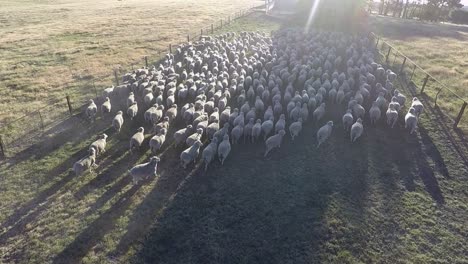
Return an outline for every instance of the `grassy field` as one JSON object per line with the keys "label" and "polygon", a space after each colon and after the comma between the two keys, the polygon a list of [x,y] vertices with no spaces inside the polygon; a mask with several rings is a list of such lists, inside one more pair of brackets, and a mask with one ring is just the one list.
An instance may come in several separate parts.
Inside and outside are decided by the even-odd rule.
{"label": "grassy field", "polygon": [[128,70],[132,64],[143,65],[143,56],[148,55],[153,59],[167,51],[169,43],[176,44],[186,39],[187,33],[199,33],[199,28],[208,26],[214,22],[219,24],[221,20],[241,9],[264,3],[260,0],[174,0],[170,1],[158,0],[86,0],[82,1],[64,0],[55,1],[33,0],[16,1],[10,0],[0,0],[0,93],[2,97],[0,104],[0,129],[3,123],[43,106],[51,100],[64,99],[66,94],[70,94],[73,101],[79,105],[87,98],[94,96],[93,81],[98,90],[113,85],[113,69],[121,67]]}
{"label": "grassy field", "polygon": [[[135,131],[139,121],[127,123],[120,134],[116,135],[108,128],[109,120],[99,120],[94,127],[78,117],[73,117],[59,125],[65,128],[0,165],[0,262],[11,263],[236,263],[467,263],[468,209],[468,147],[463,135],[458,134],[439,121],[435,109],[429,108],[422,116],[419,131],[415,136],[406,135],[401,124],[392,132],[380,124],[376,127],[366,127],[363,137],[355,145],[350,143],[339,122],[343,108],[326,116],[337,123],[331,139],[322,147],[316,150],[315,127],[309,124],[294,143],[288,137],[280,149],[263,159],[264,145],[235,146],[223,168],[217,162],[205,173],[193,166],[184,171],[179,165],[178,156],[180,149],[173,148],[169,137],[161,156],[160,177],[134,187],[126,172],[135,164],[149,159],[148,148],[133,156],[127,152],[128,139]],[[92,173],[76,177],[69,171],[73,163],[83,155],[96,134],[106,131],[110,136],[106,152],[98,159],[99,167]],[[269,32],[282,26],[278,21],[255,14],[236,22],[225,30],[262,30]]]}
{"label": "grassy field", "polygon": [[[412,20],[405,20],[388,17],[374,16],[371,19],[371,27],[374,32],[379,35],[440,81],[451,89],[466,101],[468,101],[468,26],[464,25],[445,24],[437,23],[423,22]],[[442,110],[449,114],[453,118],[457,115],[463,102],[448,92],[442,90],[438,102]],[[431,98],[435,98],[435,95],[440,87],[435,83],[430,82],[425,91]],[[421,87],[425,76],[423,72],[416,70],[415,77],[415,83]],[[460,125],[468,129],[468,115],[465,114]],[[398,63],[402,63],[401,58]]]}

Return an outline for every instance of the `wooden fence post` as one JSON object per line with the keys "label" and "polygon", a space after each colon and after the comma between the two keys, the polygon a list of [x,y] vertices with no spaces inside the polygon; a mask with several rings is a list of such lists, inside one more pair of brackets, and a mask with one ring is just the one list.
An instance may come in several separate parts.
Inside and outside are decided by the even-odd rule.
{"label": "wooden fence post", "polygon": [[187,34],[187,42],[190,42],[190,36],[191,35]]}
{"label": "wooden fence post", "polygon": [[386,63],[388,63],[388,59],[392,48],[390,45],[388,52],[386,56]]}
{"label": "wooden fence post", "polygon": [[145,65],[147,69],[148,67],[148,60],[147,56],[144,56],[145,61]]}
{"label": "wooden fence post", "polygon": [[375,48],[378,49],[378,45],[380,40],[380,37],[378,37],[376,43]]}
{"label": "wooden fence post", "polygon": [[[457,117],[454,124],[454,128],[458,128],[457,127],[461,119],[461,117],[462,117],[466,107],[468,103],[466,102],[465,101],[458,115],[457,116]],[[0,137],[0,144],[1,142],[1,135]]]}
{"label": "wooden fence post", "polygon": [[172,44],[169,44],[169,53],[172,54]]}
{"label": "wooden fence post", "polygon": [[71,117],[73,114],[72,115],[72,111],[73,113],[72,108],[69,95],[67,95],[66,98],[69,111]]}
{"label": "wooden fence post", "polygon": [[95,93],[96,98],[98,98],[98,94],[95,84],[94,80],[91,82],[93,82],[93,86]]}
{"label": "wooden fence post", "polygon": [[402,64],[400,70],[400,74],[403,72],[404,68],[407,58],[406,56],[405,56]]}
{"label": "wooden fence post", "polygon": [[117,74],[117,70],[115,68],[114,70],[114,74],[116,85],[117,86],[119,86],[119,82]]}
{"label": "wooden fence post", "polygon": [[425,80],[424,78],[424,80],[420,93],[421,94],[423,93],[427,83],[430,77],[427,73]]}
{"label": "wooden fence post", "polygon": [[416,67],[416,64],[414,64],[414,65],[410,79],[411,81],[413,78]]}
{"label": "wooden fence post", "polygon": [[437,103],[438,97],[443,88],[442,86],[437,93],[435,99],[434,103],[434,107],[438,106],[437,105]]}
{"label": "wooden fence post", "polygon": [[2,135],[0,135],[0,158],[5,158],[6,156],[5,151],[6,151],[5,149],[7,148],[5,148],[3,140]]}

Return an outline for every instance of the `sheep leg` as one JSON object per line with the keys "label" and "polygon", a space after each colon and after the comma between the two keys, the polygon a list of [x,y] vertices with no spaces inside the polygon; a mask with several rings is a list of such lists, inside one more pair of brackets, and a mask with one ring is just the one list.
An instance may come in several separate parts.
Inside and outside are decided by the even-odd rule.
{"label": "sheep leg", "polygon": [[264,155],[265,158],[271,150],[271,149],[272,148],[268,147]]}

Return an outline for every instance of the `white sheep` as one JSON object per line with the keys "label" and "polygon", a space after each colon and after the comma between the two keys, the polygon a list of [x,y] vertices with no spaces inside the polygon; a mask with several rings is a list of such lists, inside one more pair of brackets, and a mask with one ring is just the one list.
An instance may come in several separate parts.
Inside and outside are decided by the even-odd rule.
{"label": "white sheep", "polygon": [[87,151],[89,151],[89,154],[85,157],[74,163],[73,168],[74,173],[78,176],[82,174],[85,170],[89,169],[90,173],[92,167],[96,166],[95,162],[96,156],[96,152],[94,148],[91,148]]}
{"label": "white sheep", "polygon": [[243,131],[244,143],[245,143],[247,138],[252,136],[252,129],[255,123],[253,118],[250,118],[248,123],[244,126]]}
{"label": "white sheep", "polygon": [[189,136],[185,141],[188,146],[192,146],[196,141],[200,141],[203,135],[204,130],[200,128],[198,129],[197,129],[195,133]]}
{"label": "white sheep", "polygon": [[419,118],[419,115],[423,112],[424,108],[424,107],[420,100],[416,97],[414,97],[412,102],[411,107],[415,109],[415,116],[416,114]]}
{"label": "white sheep", "polygon": [[205,172],[208,168],[208,165],[213,161],[217,154],[218,144],[217,138],[215,136],[211,141],[211,143],[203,150],[202,154],[202,158],[205,164]]}
{"label": "white sheep", "polygon": [[353,123],[354,119],[353,115],[352,114],[352,110],[350,109],[348,109],[346,113],[343,115],[342,120],[343,126],[345,131],[349,131]]}
{"label": "white sheep", "polygon": [[162,121],[158,123],[153,125],[153,129],[152,132],[156,134],[158,134],[162,128],[163,129],[169,130],[170,123],[169,122],[169,117],[165,116]]}
{"label": "white sheep", "polygon": [[132,92],[130,92],[128,97],[127,100],[127,106],[128,108],[136,102],[135,99],[134,93]]}
{"label": "white sheep", "polygon": [[191,125],[186,126],[188,127],[179,130],[175,132],[173,138],[174,136],[175,145],[177,146],[181,144],[179,143],[185,142],[188,137],[193,131],[193,126]]}
{"label": "white sheep", "polygon": [[218,149],[218,157],[222,165],[223,165],[225,160],[228,156],[231,150],[231,145],[229,141],[229,136],[226,134],[225,136],[224,134],[223,141],[219,144]]}
{"label": "white sheep", "polygon": [[243,128],[244,128],[243,124],[239,124],[233,128],[231,132],[232,144],[236,144],[243,134]]}
{"label": "white sheep", "polygon": [[177,117],[178,112],[177,109],[177,104],[172,104],[166,112],[167,113],[165,113],[168,118],[170,123],[174,121]]}
{"label": "white sheep", "polygon": [[89,148],[89,149],[94,148],[96,152],[96,156],[104,152],[105,152],[106,143],[106,139],[109,137],[104,133],[104,134],[98,136],[98,139],[91,144]]}
{"label": "white sheep", "polygon": [[103,114],[110,113],[111,111],[111,103],[109,97],[106,97],[105,100],[101,106],[101,113]]}
{"label": "white sheep", "polygon": [[260,135],[262,131],[262,123],[260,119],[258,119],[252,128],[251,134],[252,142],[252,143],[256,141]]}
{"label": "white sheep", "polygon": [[266,147],[266,151],[264,155],[264,157],[266,157],[270,151],[274,148],[278,147],[278,149],[281,145],[284,134],[285,136],[285,132],[284,130],[280,130],[277,134],[270,137],[265,141]]}
{"label": "white sheep", "polygon": [[152,105],[152,104],[154,100],[154,96],[152,92],[148,93],[144,96],[144,101],[147,107],[148,106]]}
{"label": "white sheep", "polygon": [[404,106],[406,102],[406,98],[403,94],[399,93],[400,92],[396,89],[395,88],[394,95],[396,98],[401,107],[405,107]]}
{"label": "white sheep", "polygon": [[161,148],[164,143],[166,139],[167,130],[164,128],[162,128],[157,135],[154,136],[150,139],[149,144],[151,150],[154,155],[160,148]]}
{"label": "white sheep", "polygon": [[180,155],[180,159],[182,163],[182,165],[184,169],[192,162],[198,157],[200,148],[202,145],[201,141],[195,141],[191,146],[183,151]]}
{"label": "white sheep", "polygon": [[321,103],[321,105],[315,109],[313,113],[313,117],[316,123],[318,124],[321,119],[322,119],[325,114],[325,109],[326,105],[325,103]]}
{"label": "white sheep", "polygon": [[90,98],[88,107],[86,109],[85,113],[88,118],[92,121],[94,121],[97,113],[97,107],[95,103],[94,104],[94,100],[91,99]]}
{"label": "white sheep", "polygon": [[138,184],[139,181],[144,180],[145,180],[151,177],[155,177],[157,174],[157,165],[160,160],[158,157],[152,157],[149,162],[141,164],[134,166],[131,170],[130,168],[129,173],[132,177],[133,183],[134,185]]}
{"label": "white sheep", "polygon": [[334,126],[333,121],[329,121],[317,131],[317,139],[318,143],[317,148],[329,138],[332,132],[333,124]]}
{"label": "white sheep", "polygon": [[142,144],[144,140],[144,128],[142,127],[140,127],[135,134],[131,137],[130,142],[130,150],[131,154],[134,148],[139,148]]}
{"label": "white sheep", "polygon": [[388,125],[392,128],[393,128],[397,121],[399,116],[398,112],[395,108],[395,105],[391,104],[390,104],[388,109],[387,110],[386,115],[387,121],[387,125]]}
{"label": "white sheep", "polygon": [[410,134],[414,134],[412,133],[416,130],[418,122],[418,116],[415,114],[417,113],[415,108],[411,107],[405,117],[405,128],[408,129],[409,127],[410,131]]}
{"label": "white sheep", "polygon": [[301,118],[299,118],[298,121],[291,123],[290,127],[289,125],[289,131],[292,139],[294,142],[294,138],[299,135],[299,134],[302,130],[302,125],[303,119]]}
{"label": "white sheep", "polygon": [[262,123],[261,127],[262,131],[264,134],[264,140],[266,140],[269,135],[274,128],[274,117],[271,117],[270,120],[267,120]]}
{"label": "white sheep", "polygon": [[379,107],[377,102],[374,101],[371,108],[370,107],[369,113],[371,124],[374,124],[380,119],[381,115],[381,111]]}
{"label": "white sheep", "polygon": [[112,122],[112,125],[114,129],[119,133],[123,125],[124,121],[123,117],[123,113],[122,111],[118,111]]}
{"label": "white sheep", "polygon": [[281,114],[279,120],[276,122],[275,127],[275,133],[277,133],[281,130],[284,130],[286,126],[285,114]]}
{"label": "white sheep", "polygon": [[209,117],[208,121],[210,122],[208,123],[214,123],[214,122],[218,123],[220,118],[219,113],[219,109],[220,108],[217,107],[213,108],[213,111]]}
{"label": "white sheep", "polygon": [[130,118],[130,120],[134,120],[132,119],[137,115],[138,111],[138,107],[137,102],[133,102],[133,104],[129,106],[129,108],[127,110],[127,114]]}
{"label": "white sheep", "polygon": [[356,122],[352,125],[350,134],[351,142],[355,142],[362,134],[363,132],[363,128],[362,119],[360,118],[358,118]]}

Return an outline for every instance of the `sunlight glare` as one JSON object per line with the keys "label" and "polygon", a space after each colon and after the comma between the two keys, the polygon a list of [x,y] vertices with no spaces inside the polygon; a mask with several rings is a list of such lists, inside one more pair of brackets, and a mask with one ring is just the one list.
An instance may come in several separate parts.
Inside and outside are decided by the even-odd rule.
{"label": "sunlight glare", "polygon": [[305,33],[308,33],[310,28],[312,24],[316,13],[321,0],[315,0],[312,7],[306,24],[305,29]]}

